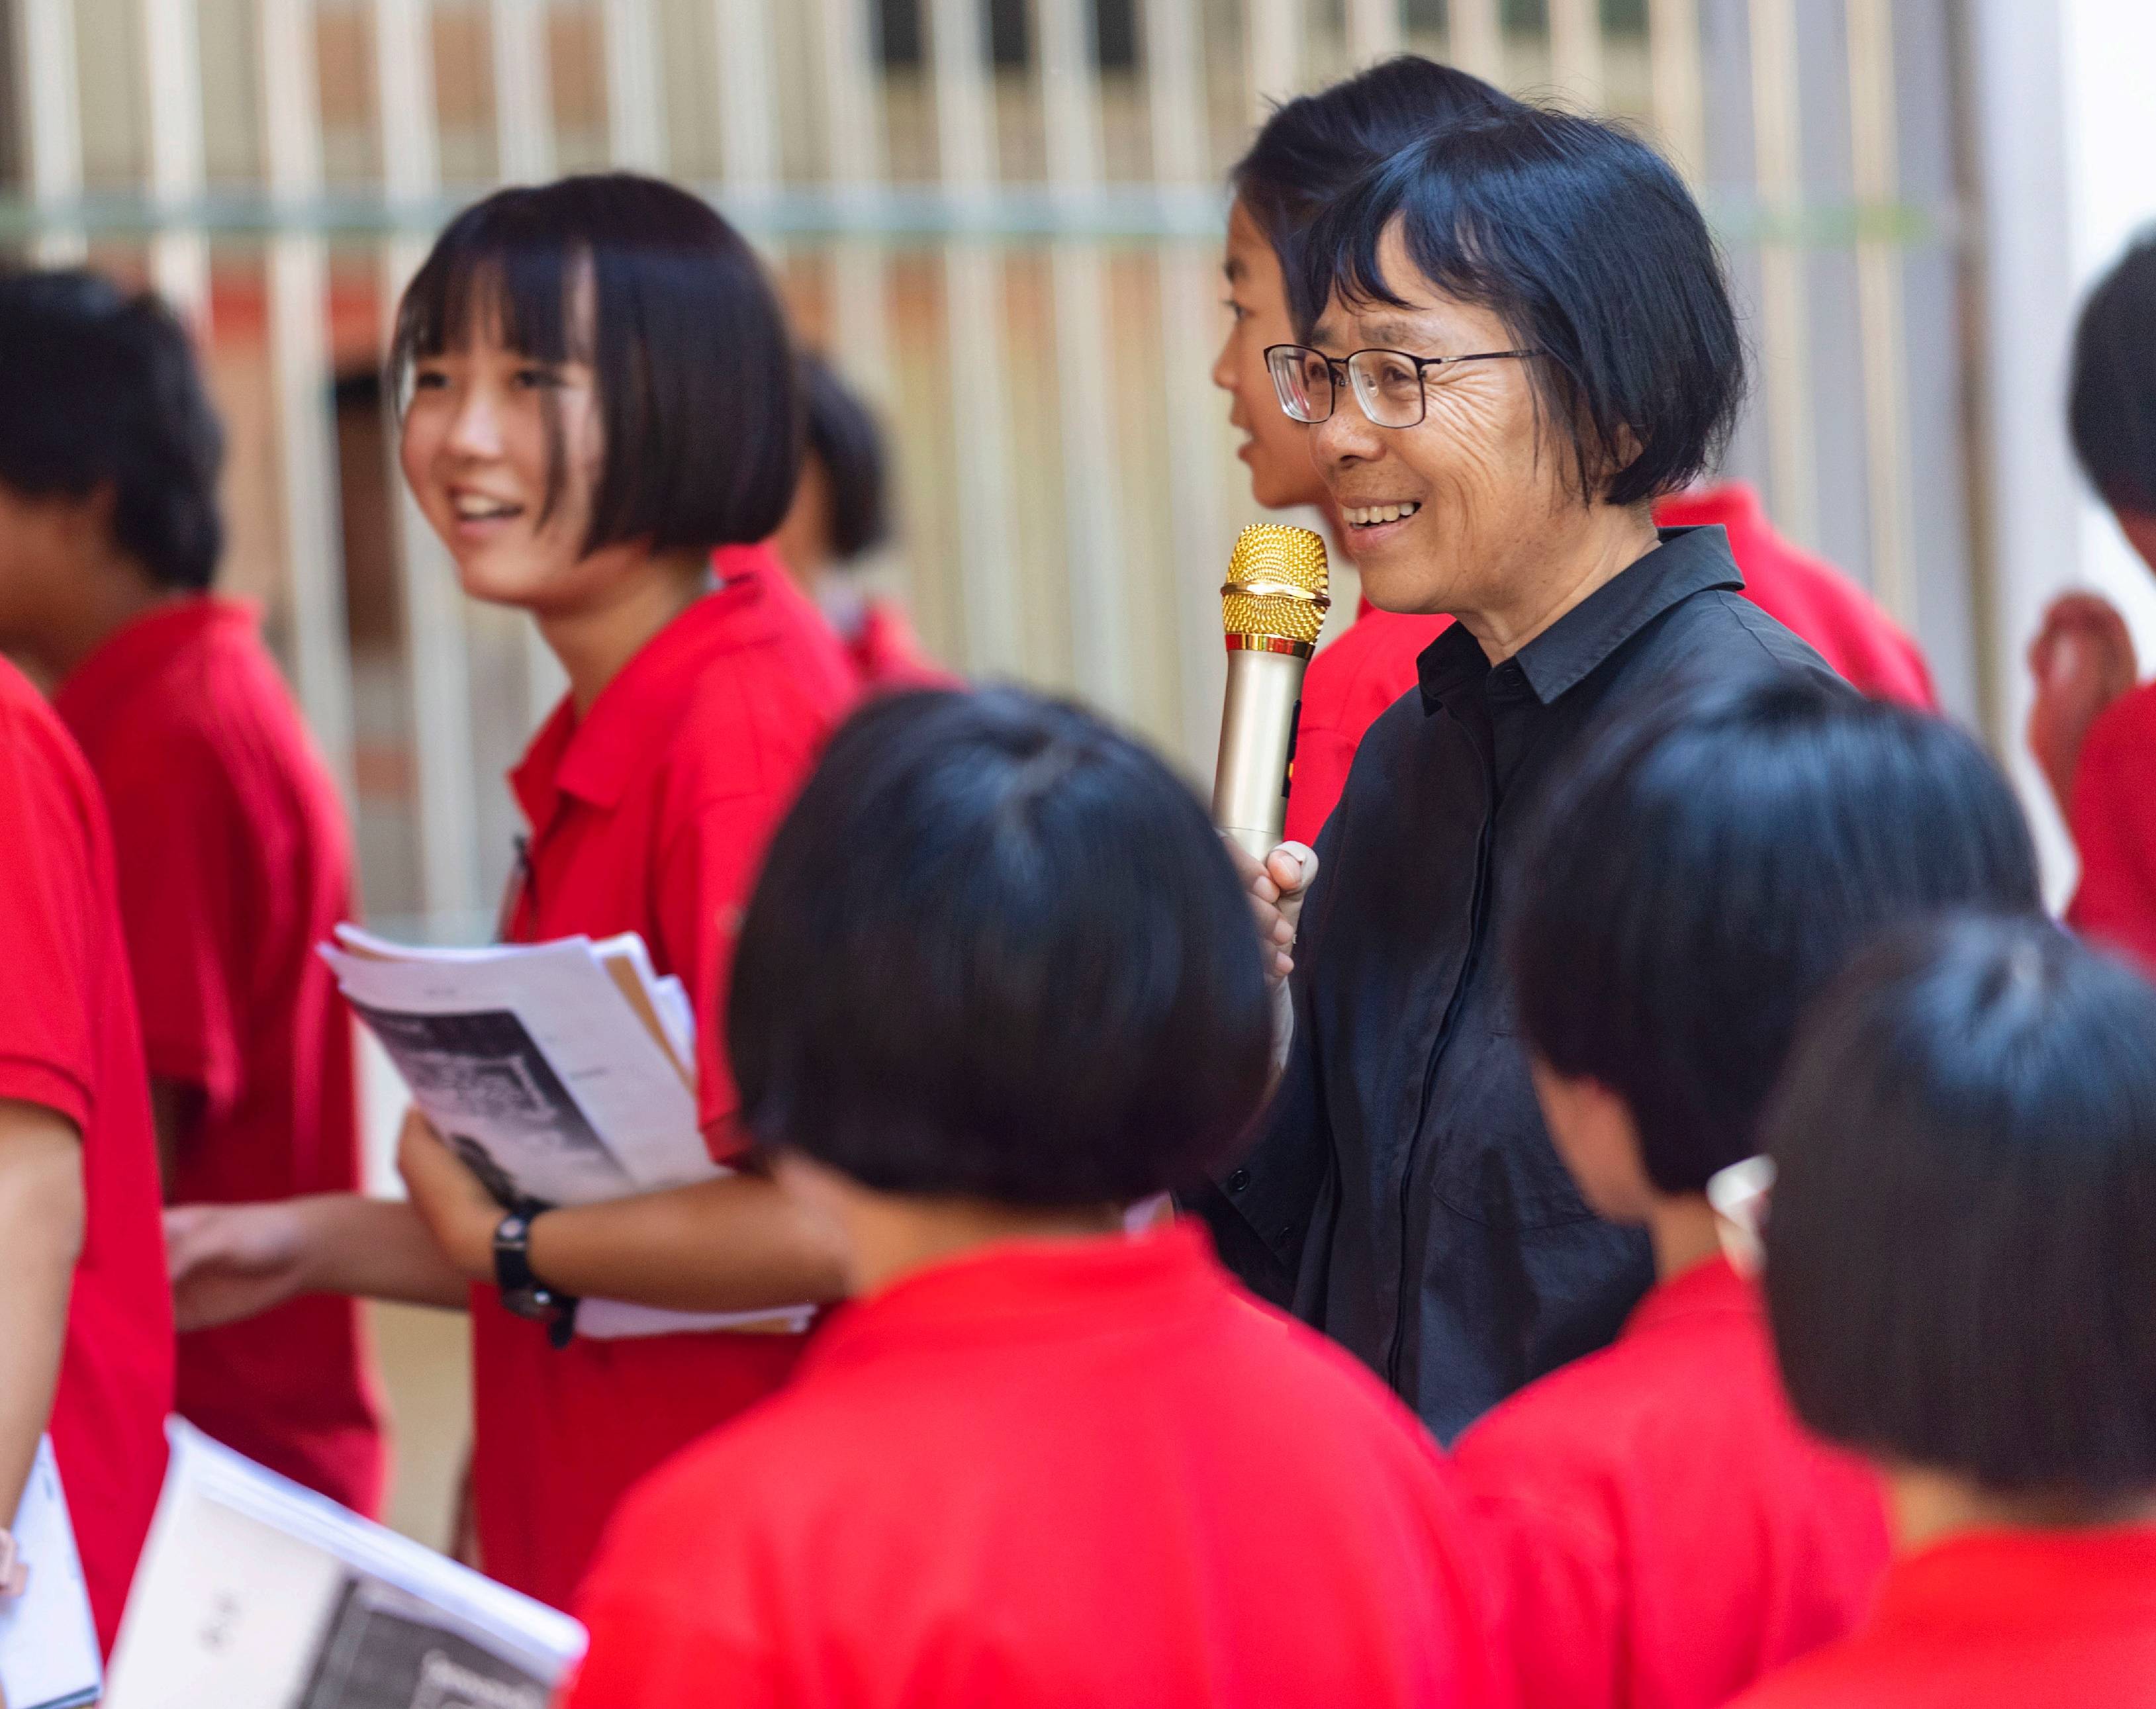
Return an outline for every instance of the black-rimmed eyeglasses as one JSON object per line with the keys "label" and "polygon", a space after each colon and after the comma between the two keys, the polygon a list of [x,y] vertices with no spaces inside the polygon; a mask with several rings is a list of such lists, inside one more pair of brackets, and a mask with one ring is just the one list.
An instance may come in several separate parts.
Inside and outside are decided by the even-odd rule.
{"label": "black-rimmed eyeglasses", "polygon": [[1284,344],[1268,346],[1264,354],[1281,407],[1292,420],[1312,425],[1327,420],[1336,407],[1339,377],[1344,373],[1363,413],[1373,424],[1390,429],[1414,427],[1424,419],[1426,403],[1425,371],[1474,361],[1530,357],[1543,353],[1535,349],[1519,349],[1429,359],[1393,350],[1363,349],[1343,358],[1332,358],[1304,346]]}

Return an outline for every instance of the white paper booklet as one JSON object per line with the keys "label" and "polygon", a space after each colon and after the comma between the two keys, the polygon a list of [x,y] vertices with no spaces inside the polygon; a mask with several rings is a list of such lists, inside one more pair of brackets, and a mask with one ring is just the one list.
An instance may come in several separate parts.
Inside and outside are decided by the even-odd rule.
{"label": "white paper booklet", "polygon": [[0,1602],[0,1686],[9,1709],[75,1709],[97,1701],[102,1686],[100,1650],[70,1519],[50,1438],[41,1439],[19,1508],[11,1525],[28,1578],[23,1597]]}
{"label": "white paper booklet", "polygon": [[[726,1173],[711,1162],[697,1121],[693,1017],[678,981],[656,978],[644,942],[634,933],[596,943],[583,936],[538,945],[439,950],[401,947],[345,925],[322,951],[348,1000],[394,1062],[420,1110],[490,1187],[561,1204],[588,1203],[706,1179]],[[810,1310],[695,1315],[605,1300],[586,1300],[577,1312],[578,1334],[607,1339],[692,1330],[806,1327]]]}
{"label": "white paper booklet", "polygon": [[246,1460],[174,1419],[167,1425],[172,1460],[115,1651],[105,1709],[546,1709],[557,1684],[581,1656],[586,1640],[579,1623],[442,1557]]}

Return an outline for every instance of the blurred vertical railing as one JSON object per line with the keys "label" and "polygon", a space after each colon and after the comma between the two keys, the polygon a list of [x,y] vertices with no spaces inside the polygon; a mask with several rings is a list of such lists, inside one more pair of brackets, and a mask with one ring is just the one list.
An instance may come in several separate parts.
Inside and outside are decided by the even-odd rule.
{"label": "blurred vertical railing", "polygon": [[[1889,610],[1907,624],[1916,620],[1907,470],[1909,452],[1903,311],[1902,254],[1875,228],[1858,234],[1856,249],[1866,439],[1866,498],[1872,588]],[[1851,96],[1852,187],[1859,205],[1882,210],[1898,199],[1897,120],[1893,68],[1893,21],[1888,0],[1845,0]]]}
{"label": "blurred vertical railing", "polygon": [[74,0],[17,0],[18,77],[29,200],[39,219],[31,247],[32,259],[40,264],[55,267],[80,261],[87,249],[77,209],[85,187]]}
{"label": "blurred vertical railing", "polygon": [[147,89],[150,191],[161,222],[151,248],[151,276],[157,289],[185,318],[199,326],[209,310],[209,264],[207,237],[192,221],[205,187],[199,15],[195,0],[141,0],[139,12]]}
{"label": "blurred vertical railing", "polygon": [[279,463],[281,532],[290,598],[293,666],[298,697],[323,754],[349,790],[353,788],[353,706],[332,418],[328,405],[332,383],[328,335],[328,278],[325,244],[305,223],[324,187],[316,38],[311,0],[257,0],[254,8],[261,111],[260,138],[270,203],[276,221],[266,254],[267,333]]}
{"label": "blurred vertical railing", "polygon": [[1794,0],[1748,0],[1755,188],[1768,226],[1760,245],[1761,294],[1758,339],[1771,479],[1769,499],[1782,528],[1800,542],[1818,541],[1818,501],[1810,396],[1809,313],[1806,298],[1805,254],[1793,233],[1776,228],[1792,219],[1804,200]]}

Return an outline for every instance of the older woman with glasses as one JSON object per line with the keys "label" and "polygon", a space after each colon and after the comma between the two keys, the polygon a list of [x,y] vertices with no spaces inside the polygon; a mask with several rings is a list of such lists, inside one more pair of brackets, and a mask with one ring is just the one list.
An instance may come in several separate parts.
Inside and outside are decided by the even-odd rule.
{"label": "older woman with glasses", "polygon": [[1525,107],[1444,127],[1374,168],[1332,207],[1304,241],[1301,302],[1322,305],[1300,339],[1267,353],[1282,410],[1311,427],[1311,449],[1374,605],[1456,619],[1419,659],[1419,687],[1371,726],[1318,846],[1319,874],[1302,893],[1291,852],[1247,873],[1265,934],[1292,950],[1292,1029],[1283,1080],[1253,1150],[1219,1178],[1250,1277],[1363,1358],[1445,1440],[1531,1378],[1609,1342],[1652,1277],[1647,1239],[1599,1219],[1582,1199],[1546,1134],[1491,934],[1514,880],[1521,828],[1568,752],[1674,682],[1790,670],[1839,682],[1806,645],[1748,602],[1721,528],[1656,531],[1652,504],[1705,472],[1720,449],[1743,389],[1740,346],[1721,262],[1697,208],[1671,168],[1640,141],[1594,121]]}

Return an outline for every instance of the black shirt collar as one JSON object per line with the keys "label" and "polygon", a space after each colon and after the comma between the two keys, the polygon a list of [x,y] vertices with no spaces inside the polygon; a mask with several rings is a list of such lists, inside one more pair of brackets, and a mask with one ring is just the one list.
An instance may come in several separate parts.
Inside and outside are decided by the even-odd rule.
{"label": "black shirt collar", "polygon": [[[1514,655],[1513,662],[1538,702],[1548,705],[1575,685],[1656,618],[1696,593],[1718,588],[1740,591],[1744,584],[1721,526],[1658,530],[1661,545],[1598,589]],[[1448,696],[1482,680],[1491,668],[1479,643],[1465,625],[1455,623],[1419,655],[1418,672],[1425,712],[1436,711]]]}

